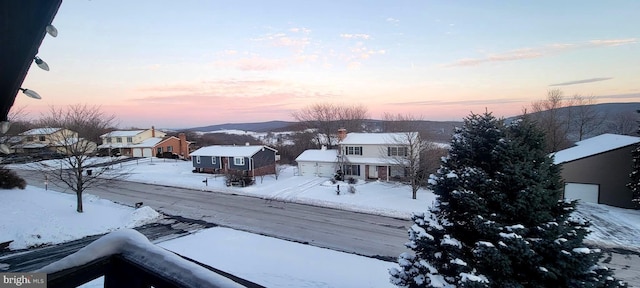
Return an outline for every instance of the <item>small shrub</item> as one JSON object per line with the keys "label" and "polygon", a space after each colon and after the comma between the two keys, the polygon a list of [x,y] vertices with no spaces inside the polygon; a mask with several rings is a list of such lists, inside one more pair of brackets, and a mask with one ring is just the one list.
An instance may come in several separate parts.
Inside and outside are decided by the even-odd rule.
{"label": "small shrub", "polygon": [[349,185],[349,192],[353,194],[357,193],[356,192],[356,189],[354,185]]}
{"label": "small shrub", "polygon": [[246,175],[244,171],[236,170],[229,170],[225,176],[225,181],[227,186],[230,186],[236,184],[244,187],[244,186],[253,184],[253,180],[250,176]]}
{"label": "small shrub", "polygon": [[355,178],[351,177],[350,177],[347,179],[349,184],[356,184],[357,180]]}
{"label": "small shrub", "polygon": [[25,189],[26,185],[26,181],[15,173],[14,171],[7,169],[3,167],[0,167],[0,188],[5,189],[11,189],[16,188]]}

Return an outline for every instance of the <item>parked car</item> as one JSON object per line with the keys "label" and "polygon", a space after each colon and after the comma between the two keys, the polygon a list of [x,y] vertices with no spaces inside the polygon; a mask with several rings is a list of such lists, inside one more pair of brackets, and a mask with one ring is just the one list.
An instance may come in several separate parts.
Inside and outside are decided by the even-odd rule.
{"label": "parked car", "polygon": [[15,154],[10,154],[4,157],[3,156],[1,163],[4,164],[10,164],[25,163],[30,162],[33,160],[31,156],[27,155]]}
{"label": "parked car", "polygon": [[58,152],[50,151],[42,151],[32,155],[33,158],[41,160],[60,159],[66,158],[66,155],[63,154]]}

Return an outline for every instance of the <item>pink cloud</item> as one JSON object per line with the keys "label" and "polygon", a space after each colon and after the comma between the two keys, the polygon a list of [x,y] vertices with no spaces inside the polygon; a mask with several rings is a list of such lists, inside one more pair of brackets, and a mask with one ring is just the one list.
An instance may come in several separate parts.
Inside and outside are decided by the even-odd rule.
{"label": "pink cloud", "polygon": [[490,54],[480,58],[466,58],[457,60],[452,63],[444,65],[446,67],[456,67],[475,66],[493,62],[514,61],[537,58],[568,51],[573,49],[577,49],[597,47],[607,47],[633,44],[637,42],[637,38],[630,38],[626,39],[593,40],[577,44],[557,43],[535,48],[525,48],[508,51],[500,53]]}
{"label": "pink cloud", "polygon": [[489,55],[484,58],[471,58],[461,59],[456,61],[448,66],[473,66],[491,62],[512,61],[526,59],[536,58],[544,56],[542,52],[531,49],[520,49],[498,54],[493,54]]}

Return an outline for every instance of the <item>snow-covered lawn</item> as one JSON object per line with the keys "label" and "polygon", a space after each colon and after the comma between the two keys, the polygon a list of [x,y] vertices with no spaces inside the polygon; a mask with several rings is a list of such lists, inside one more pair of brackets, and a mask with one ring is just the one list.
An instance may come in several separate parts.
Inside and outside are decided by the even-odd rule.
{"label": "snow-covered lawn", "polygon": [[[224,228],[211,228],[180,238],[163,242],[160,246],[255,282],[272,287],[390,287],[387,270],[397,264]],[[209,174],[192,173],[191,162],[154,158],[114,165],[113,169],[126,169],[132,172],[127,180],[132,181],[254,196],[269,199],[304,203],[406,218],[416,211],[426,211],[435,201],[434,195],[426,190],[419,191],[417,200],[411,199],[410,187],[382,181],[360,182],[355,185],[356,190],[354,194],[348,192],[348,184],[341,183],[334,184],[323,178],[296,176],[296,167],[287,167],[276,180],[274,176],[258,177],[256,184],[248,187],[226,187],[223,177]],[[75,213],[75,196],[63,193],[58,193],[29,186],[24,190],[0,190],[0,208],[3,213],[3,219],[0,223],[0,241],[14,240],[10,247],[14,249],[49,243],[57,243],[155,221],[158,216],[149,206],[138,209],[118,205],[91,195],[84,195],[85,214]],[[594,204],[579,205],[579,213],[594,223],[592,232],[587,241],[601,246],[622,248],[640,252],[640,211],[624,209]],[[24,169],[25,165],[10,165],[15,168]],[[336,194],[338,184],[341,192]]]}
{"label": "snow-covered lawn", "polygon": [[[148,159],[137,161],[126,162],[121,166],[117,165],[115,169],[128,169],[131,173],[126,180],[130,181],[213,191],[252,196],[268,199],[302,203],[320,206],[337,208],[360,212],[364,212],[409,219],[413,211],[425,211],[435,202],[435,195],[427,190],[419,190],[416,200],[412,199],[411,190],[408,186],[392,182],[381,181],[367,182],[361,181],[354,185],[356,190],[353,194],[348,191],[349,184],[343,182],[331,183],[328,178],[296,176],[297,168],[292,166],[287,166],[281,172],[277,180],[274,175],[256,177],[256,184],[245,187],[226,187],[224,176],[192,172],[192,163],[188,161],[161,159],[153,158],[152,162]],[[340,194],[336,193],[339,184]],[[202,182],[206,179],[207,183]]]}
{"label": "snow-covered lawn", "polygon": [[84,213],[76,213],[76,196],[70,194],[44,190],[29,185],[26,190],[0,190],[0,210],[2,214],[0,224],[0,242],[13,240],[9,247],[12,250],[44,245],[61,243],[81,238],[86,236],[106,233],[122,228],[131,228],[154,222],[162,215],[149,207],[137,209],[120,205],[93,195],[84,195],[83,200]]}

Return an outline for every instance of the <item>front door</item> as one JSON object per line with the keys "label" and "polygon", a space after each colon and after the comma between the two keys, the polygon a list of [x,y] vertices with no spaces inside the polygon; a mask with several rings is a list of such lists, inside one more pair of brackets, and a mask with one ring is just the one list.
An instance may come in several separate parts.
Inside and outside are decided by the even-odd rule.
{"label": "front door", "polygon": [[373,179],[377,179],[379,177],[378,175],[378,171],[377,166],[373,165],[368,165],[369,174],[368,172],[368,174],[369,178]]}

